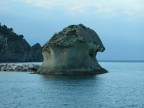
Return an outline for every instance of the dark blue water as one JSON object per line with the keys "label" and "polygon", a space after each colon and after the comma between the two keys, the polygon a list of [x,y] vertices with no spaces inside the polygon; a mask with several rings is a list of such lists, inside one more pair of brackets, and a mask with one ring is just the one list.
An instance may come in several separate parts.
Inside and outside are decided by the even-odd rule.
{"label": "dark blue water", "polygon": [[109,70],[110,73],[93,76],[45,76],[34,74],[18,72],[0,72],[0,108],[144,108],[144,63],[132,62],[134,63],[125,62],[127,63],[109,62],[101,62],[102,66]]}

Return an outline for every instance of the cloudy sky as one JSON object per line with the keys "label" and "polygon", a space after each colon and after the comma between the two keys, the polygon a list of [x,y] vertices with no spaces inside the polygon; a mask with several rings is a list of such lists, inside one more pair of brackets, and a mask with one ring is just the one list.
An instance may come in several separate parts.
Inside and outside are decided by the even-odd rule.
{"label": "cloudy sky", "polygon": [[2,25],[4,24],[9,27],[13,28],[16,33],[24,35],[26,40],[32,45],[38,42],[42,45],[47,42],[54,33],[60,31],[65,27],[71,24],[77,24],[81,23],[87,26],[96,31],[106,48],[106,52],[98,54],[98,59],[101,60],[144,60],[144,0],[0,0],[0,21]]}

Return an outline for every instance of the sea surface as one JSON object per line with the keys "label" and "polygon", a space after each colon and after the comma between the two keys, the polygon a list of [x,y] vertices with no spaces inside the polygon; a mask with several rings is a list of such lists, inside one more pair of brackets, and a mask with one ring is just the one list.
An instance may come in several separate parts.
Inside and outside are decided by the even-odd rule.
{"label": "sea surface", "polygon": [[100,62],[101,66],[107,69],[109,73],[97,75],[93,76],[94,75],[84,75],[82,76],[78,75],[68,76],[66,75],[62,76],[58,75],[54,76],[31,74],[28,72],[0,72],[0,108],[144,108],[144,62]]}

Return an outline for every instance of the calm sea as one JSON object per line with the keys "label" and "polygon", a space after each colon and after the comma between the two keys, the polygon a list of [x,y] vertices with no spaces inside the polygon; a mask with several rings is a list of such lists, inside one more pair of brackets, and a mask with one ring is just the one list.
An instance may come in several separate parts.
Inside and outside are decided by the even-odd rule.
{"label": "calm sea", "polygon": [[0,108],[144,108],[144,62],[100,62],[101,65],[109,71],[109,73],[93,76],[50,76],[33,74],[22,72],[0,72]]}

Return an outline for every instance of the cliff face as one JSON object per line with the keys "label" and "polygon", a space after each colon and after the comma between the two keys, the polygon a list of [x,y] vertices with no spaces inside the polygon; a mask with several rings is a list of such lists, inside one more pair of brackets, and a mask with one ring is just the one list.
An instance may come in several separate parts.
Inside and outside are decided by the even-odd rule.
{"label": "cliff face", "polygon": [[19,35],[15,33],[14,33],[12,28],[7,28],[7,26],[3,25],[2,27],[0,24],[0,62],[29,62],[42,61],[41,47],[40,44],[35,44],[35,45],[31,47],[26,40],[25,40],[23,35]]}
{"label": "cliff face", "polygon": [[104,73],[108,71],[101,67],[97,61],[96,56],[97,52],[102,52],[106,49],[105,48],[101,41],[99,37],[93,29],[88,28],[81,24],[77,25],[72,25],[65,28],[57,34],[53,34],[55,35],[43,46],[42,51],[42,55],[43,53],[44,60],[40,68],[39,67],[38,73],[43,74],[95,74]]}
{"label": "cliff face", "polygon": [[29,58],[33,59],[30,61],[41,62],[42,62],[43,58],[42,53],[41,49],[42,51],[41,45],[38,43],[37,43],[31,47],[31,54],[30,52],[31,57]]}

